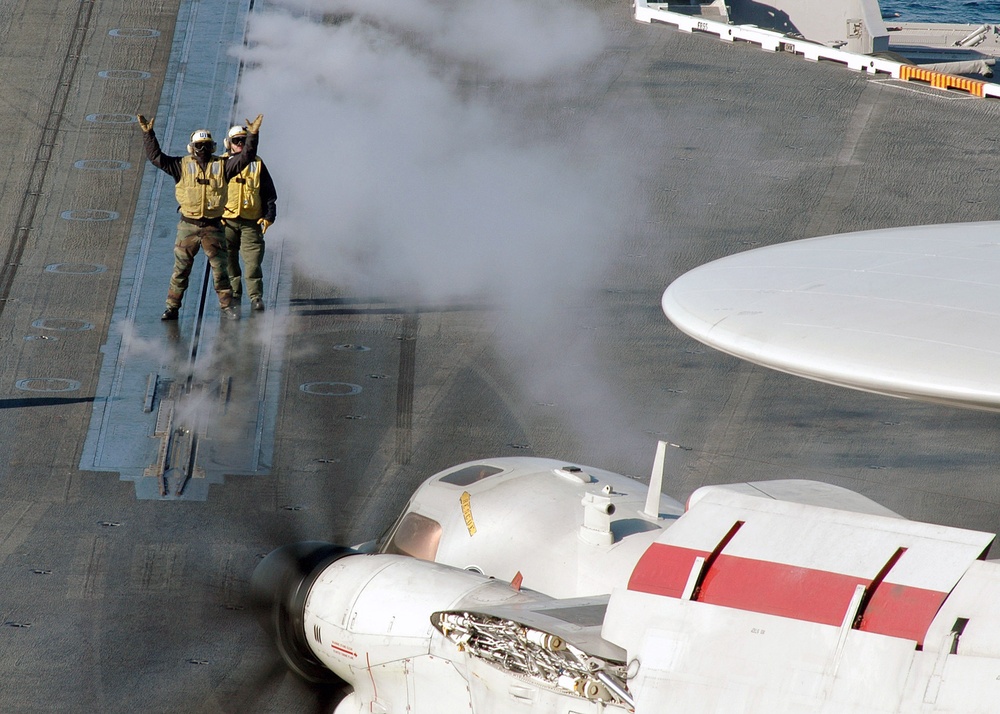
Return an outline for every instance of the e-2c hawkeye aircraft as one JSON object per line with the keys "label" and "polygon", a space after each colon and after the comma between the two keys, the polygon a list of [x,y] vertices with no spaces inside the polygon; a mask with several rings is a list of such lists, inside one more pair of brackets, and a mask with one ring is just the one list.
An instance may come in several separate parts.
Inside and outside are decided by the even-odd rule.
{"label": "e-2c hawkeye aircraft", "polygon": [[[629,477],[563,461],[534,458],[486,459],[453,467],[426,480],[383,540],[370,547],[346,548],[309,541],[274,550],[258,567],[251,582],[262,620],[291,670],[312,682],[344,681],[352,688],[335,714],[410,712],[414,714],[545,714],[800,712],[856,713],[997,712],[1000,694],[1000,562],[985,560],[995,534],[909,521],[859,494],[821,482],[789,480],[702,487],[683,504],[660,494],[666,444],[659,443],[649,490]],[[776,369],[858,389],[983,409],[1000,410],[1000,264],[1000,224],[967,224],[873,231],[799,241],[742,253],[695,269],[672,283],[663,296],[664,311],[683,331],[719,349]]]}

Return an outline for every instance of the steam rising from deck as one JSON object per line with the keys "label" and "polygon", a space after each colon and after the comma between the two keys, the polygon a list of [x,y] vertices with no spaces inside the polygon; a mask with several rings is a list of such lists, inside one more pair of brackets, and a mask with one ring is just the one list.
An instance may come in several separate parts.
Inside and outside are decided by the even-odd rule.
{"label": "steam rising from deck", "polygon": [[241,112],[265,114],[261,153],[275,177],[281,198],[278,223],[268,236],[289,241],[297,269],[355,295],[399,295],[423,301],[478,300],[512,311],[498,338],[531,361],[533,399],[554,400],[582,415],[580,407],[609,399],[587,374],[568,378],[565,355],[584,337],[580,324],[566,324],[566,305],[578,306],[599,287],[600,270],[641,208],[632,199],[638,178],[627,154],[635,152],[630,129],[639,119],[617,114],[605,94],[613,78],[604,66],[607,31],[593,7],[568,0],[405,0],[272,0],[272,11],[253,14],[243,55],[246,68],[241,86]]}
{"label": "steam rising from deck", "polygon": [[496,4],[477,0],[457,2],[297,2],[285,0],[287,10],[257,15],[250,26],[242,104],[262,110],[268,119],[260,151],[276,176],[282,197],[280,234],[293,243],[298,268],[350,290],[409,292],[431,300],[490,293],[490,301],[527,292],[534,297],[558,276],[590,277],[597,257],[616,232],[624,174],[606,130],[576,120],[572,110],[548,107],[538,116],[539,103],[571,90],[581,67],[603,49],[603,34],[596,17],[576,4],[547,0]]}

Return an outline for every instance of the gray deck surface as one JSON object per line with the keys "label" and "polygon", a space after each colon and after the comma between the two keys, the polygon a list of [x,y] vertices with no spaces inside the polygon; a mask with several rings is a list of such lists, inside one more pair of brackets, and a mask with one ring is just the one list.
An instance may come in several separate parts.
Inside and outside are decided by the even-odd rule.
{"label": "gray deck surface", "polygon": [[[177,154],[194,123],[221,132],[230,118],[232,96],[230,59],[212,41],[190,43],[186,66],[171,58],[175,23],[191,32],[219,23],[210,3],[24,0],[0,5],[0,124],[0,238],[6,257],[0,275],[0,705],[4,712],[228,712],[315,711],[315,697],[287,676],[245,607],[248,576],[263,553],[292,540],[310,538],[351,544],[375,536],[390,523],[417,484],[440,468],[485,455],[547,455],[646,478],[658,438],[673,442],[664,490],[681,500],[704,483],[806,477],[852,488],[911,518],[983,530],[1000,531],[997,416],[900,401],[810,383],[742,363],[694,343],[664,320],[658,298],[671,279],[701,263],[754,246],[866,228],[1000,218],[996,192],[998,104],[849,72],[846,68],[632,22],[627,2],[597,2],[612,42],[572,92],[527,92],[489,84],[491,102],[516,101],[544,126],[551,121],[609,126],[607,150],[623,157],[633,182],[587,198],[621,217],[602,249],[599,270],[579,275],[552,262],[534,310],[519,312],[480,295],[448,304],[346,288],[296,274],[291,256],[275,252],[266,274],[274,311],[222,327],[211,297],[199,324],[193,287],[175,332],[160,323],[174,229],[169,183],[162,186],[165,209],[151,210],[155,189],[131,115],[157,113],[182,69],[210,70],[209,98],[179,101],[180,117],[157,115]],[[145,471],[157,456],[156,419],[169,382],[182,383],[198,327],[196,387],[217,404],[200,434],[201,471],[163,498]],[[271,134],[265,112],[261,154],[298,151]],[[150,372],[162,380],[149,411],[144,408]],[[205,14],[191,24],[192,6]]]}

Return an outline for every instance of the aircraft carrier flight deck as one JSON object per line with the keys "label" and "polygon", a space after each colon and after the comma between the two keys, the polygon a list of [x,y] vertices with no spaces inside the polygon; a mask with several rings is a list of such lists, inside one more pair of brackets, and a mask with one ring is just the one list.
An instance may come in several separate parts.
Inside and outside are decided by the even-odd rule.
{"label": "aircraft carrier flight deck", "polygon": [[[298,122],[247,86],[255,67],[239,60],[245,32],[277,3],[183,0],[137,3],[120,0],[22,0],[0,6],[3,84],[0,213],[5,258],[0,274],[0,610],[0,709],[6,712],[147,711],[220,712],[314,711],[316,694],[287,675],[247,607],[247,580],[264,553],[303,538],[349,544],[373,538],[390,525],[418,483],[447,466],[485,456],[538,455],[648,478],[657,440],[672,441],[663,491],[681,501],[704,484],[782,478],[815,479],[850,488],[909,518],[992,532],[1000,530],[997,416],[841,390],[755,367],[704,347],[672,327],[660,310],[660,295],[674,278],[702,263],[757,246],[869,228],[1000,219],[996,176],[1000,150],[1000,102],[876,75],[634,19],[629,2],[587,1],[604,43],[596,56],[561,77],[517,83],[466,65],[454,71],[454,90],[462,102],[514,117],[510,134],[570,156],[543,207],[553,230],[603,221],[585,256],[579,246],[511,240],[507,275],[482,274],[483,286],[457,295],[327,278],[307,269],[300,242],[305,232],[322,242],[328,225],[303,226],[281,166],[310,161],[313,137],[294,126],[326,127],[328,115]],[[223,322],[200,256],[177,324],[160,320],[171,264],[177,205],[169,179],[146,162],[135,114],[153,115],[166,152],[181,154],[190,131],[205,125],[215,132],[262,112],[260,154],[276,174],[280,217],[268,233],[265,312]],[[586,196],[558,190],[578,162],[605,171],[582,182]],[[435,209],[481,217],[484,234],[493,236],[496,212],[462,204]],[[479,277],[444,265],[437,283],[475,284]]]}

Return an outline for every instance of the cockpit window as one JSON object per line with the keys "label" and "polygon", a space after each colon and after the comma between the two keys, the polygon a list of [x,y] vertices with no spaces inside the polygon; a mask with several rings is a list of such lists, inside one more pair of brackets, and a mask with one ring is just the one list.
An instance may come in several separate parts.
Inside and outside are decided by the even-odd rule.
{"label": "cockpit window", "polygon": [[440,541],[442,529],[438,522],[414,512],[408,512],[399,522],[387,543],[381,549],[382,553],[405,555],[430,561],[434,560]]}
{"label": "cockpit window", "polygon": [[440,479],[440,482],[446,483],[458,486],[466,486],[470,485],[494,475],[501,473],[503,469],[486,465],[480,464],[463,468]]}

